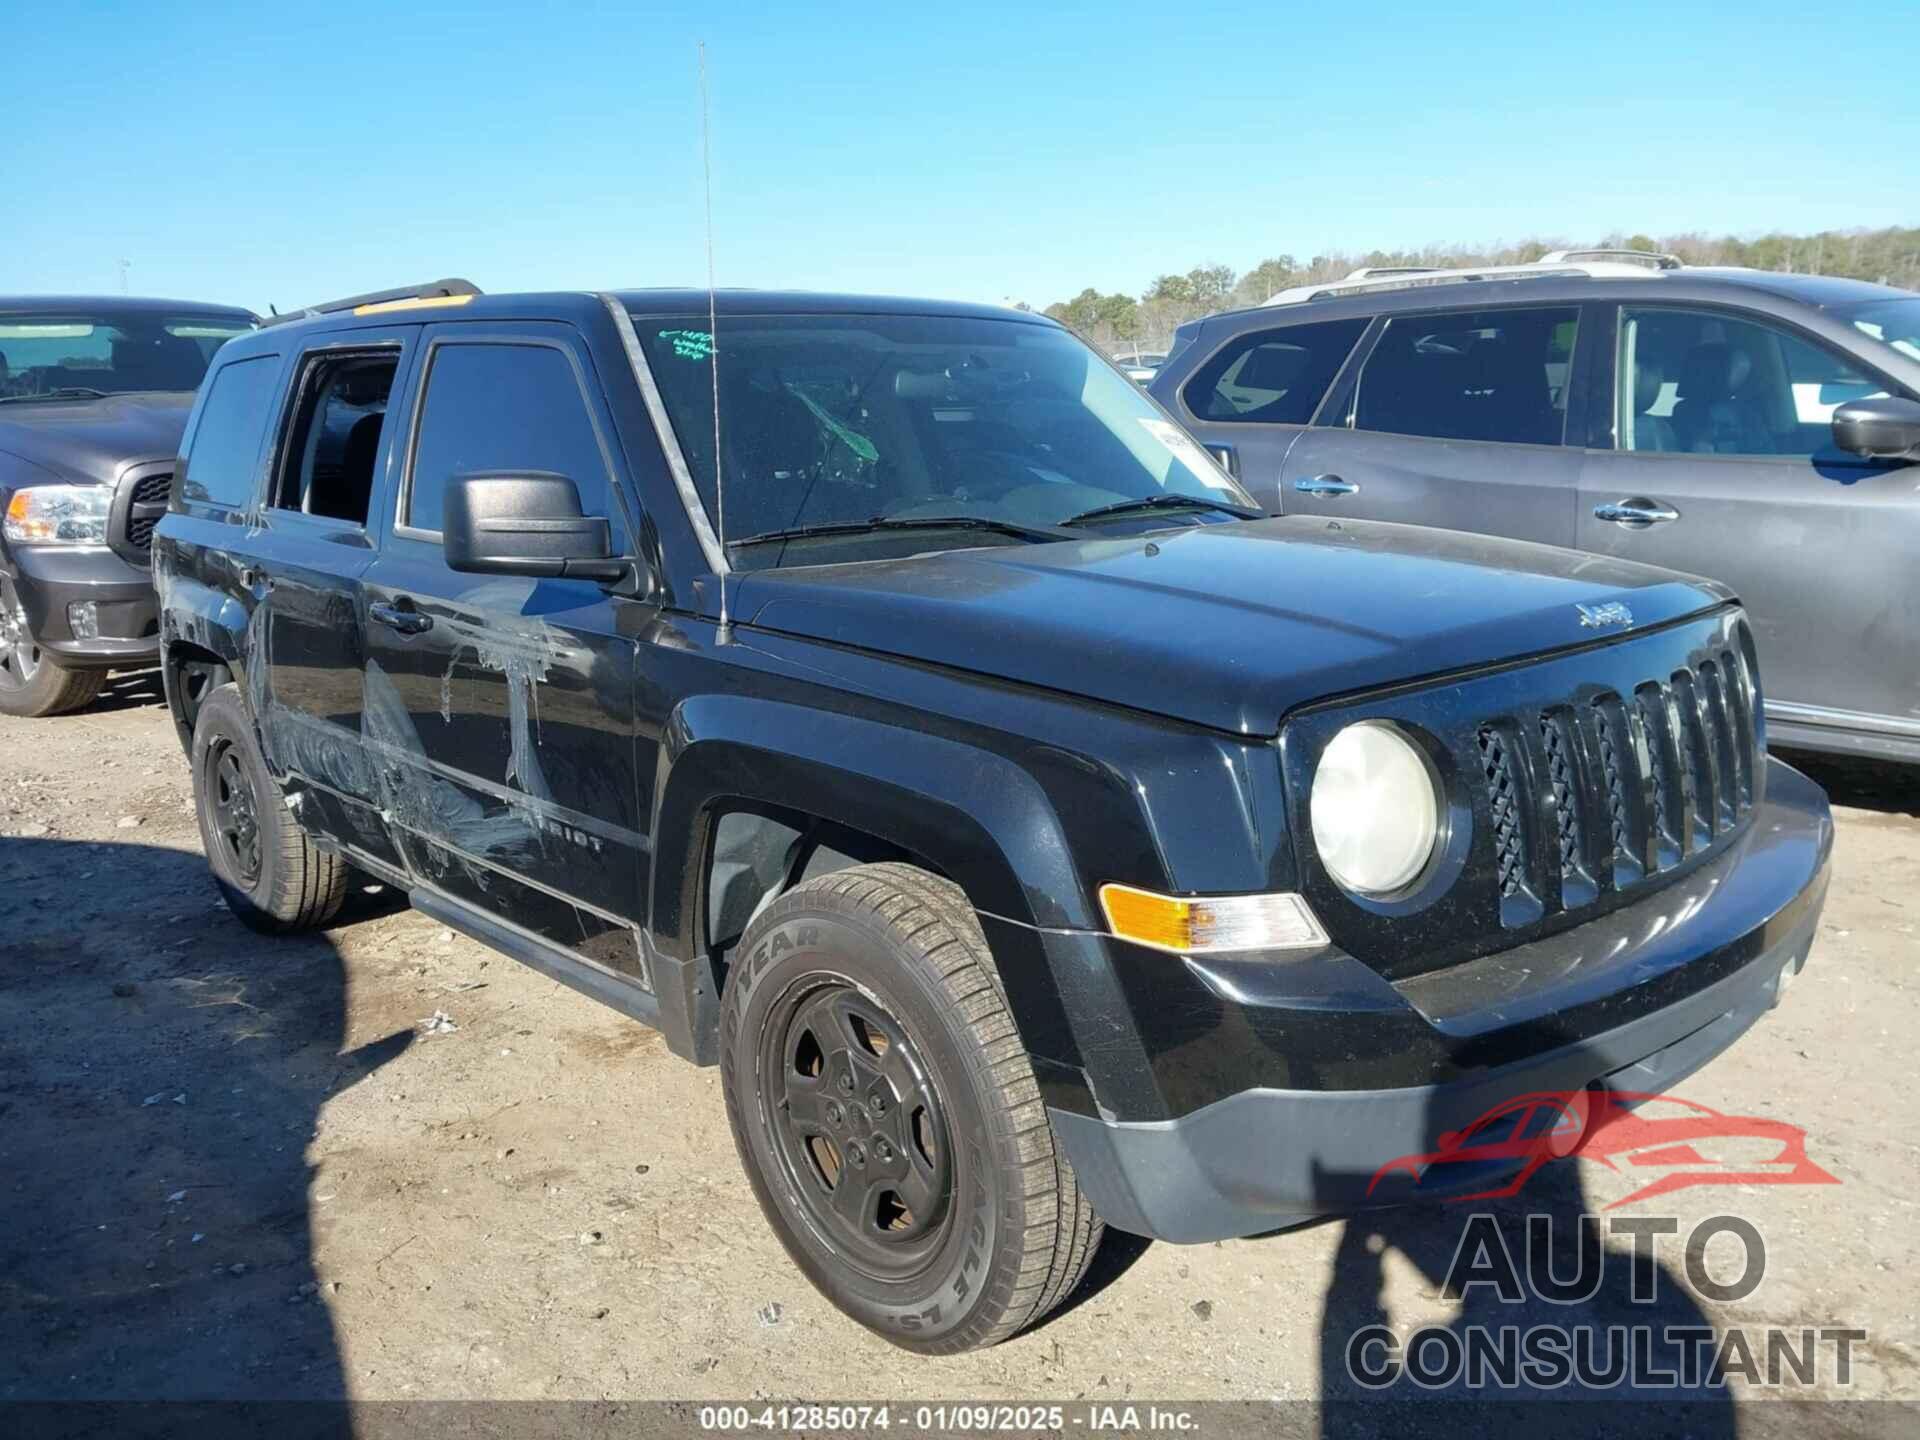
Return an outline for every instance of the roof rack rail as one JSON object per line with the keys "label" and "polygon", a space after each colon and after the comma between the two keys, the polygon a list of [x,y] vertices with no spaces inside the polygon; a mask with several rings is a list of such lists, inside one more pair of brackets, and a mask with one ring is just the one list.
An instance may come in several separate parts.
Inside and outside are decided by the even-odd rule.
{"label": "roof rack rail", "polygon": [[1349,296],[1453,285],[1552,278],[1619,279],[1644,277],[1650,269],[1659,274],[1684,267],[1677,257],[1650,252],[1607,249],[1554,251],[1533,262],[1457,268],[1395,267],[1362,268],[1339,280],[1308,284],[1281,290],[1262,302],[1262,307],[1286,306]]}
{"label": "roof rack rail", "polygon": [[[1376,279],[1364,277],[1356,280],[1351,275],[1344,280],[1319,287],[1293,298],[1307,300],[1321,300],[1362,293],[1373,293],[1463,283],[1559,276],[1587,276],[1588,270],[1575,266],[1556,268],[1539,268],[1529,266],[1491,267],[1473,270],[1435,270]],[[1265,302],[1270,305],[1277,303],[1282,297]],[[1282,296],[1289,296],[1292,292],[1282,292]]]}
{"label": "roof rack rail", "polygon": [[1595,248],[1562,250],[1550,252],[1534,263],[1542,265],[1553,265],[1585,261],[1614,261],[1646,264],[1655,269],[1669,270],[1682,268],[1683,262],[1678,256],[1669,253],[1625,248]]}
{"label": "roof rack rail", "polygon": [[469,281],[457,278],[447,278],[436,281],[347,297],[273,315],[262,321],[263,327],[321,315],[358,311],[376,306],[403,308],[410,302],[462,303],[484,292]]}

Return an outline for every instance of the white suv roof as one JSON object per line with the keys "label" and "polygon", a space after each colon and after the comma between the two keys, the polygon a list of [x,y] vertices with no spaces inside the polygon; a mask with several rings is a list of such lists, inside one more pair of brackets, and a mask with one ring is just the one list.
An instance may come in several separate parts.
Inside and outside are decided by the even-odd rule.
{"label": "white suv roof", "polygon": [[1646,278],[1649,271],[1664,272],[1682,268],[1678,257],[1658,252],[1612,249],[1556,250],[1531,263],[1455,269],[1388,266],[1357,269],[1343,279],[1294,287],[1278,292],[1262,303],[1267,306],[1281,306],[1384,290],[1397,290],[1475,281],[1573,275],[1596,279]]}

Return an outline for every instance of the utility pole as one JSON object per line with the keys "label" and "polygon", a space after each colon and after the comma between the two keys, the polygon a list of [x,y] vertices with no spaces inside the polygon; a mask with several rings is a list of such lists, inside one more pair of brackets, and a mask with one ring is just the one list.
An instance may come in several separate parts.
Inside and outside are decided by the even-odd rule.
{"label": "utility pole", "polygon": [[119,271],[120,285],[120,293],[125,296],[128,292],[128,274],[131,264],[130,260],[123,258],[117,262]]}

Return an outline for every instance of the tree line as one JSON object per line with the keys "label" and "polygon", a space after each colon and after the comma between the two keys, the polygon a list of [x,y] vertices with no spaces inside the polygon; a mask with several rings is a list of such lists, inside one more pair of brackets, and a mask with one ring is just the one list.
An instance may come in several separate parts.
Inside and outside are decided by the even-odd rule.
{"label": "tree line", "polygon": [[1455,268],[1529,263],[1554,250],[1581,248],[1622,248],[1668,252],[1693,265],[1727,265],[1858,278],[1910,289],[1920,289],[1920,227],[1827,232],[1805,235],[1773,233],[1750,239],[1693,232],[1663,236],[1615,233],[1593,242],[1536,239],[1513,245],[1477,249],[1434,245],[1418,249],[1317,255],[1303,261],[1284,253],[1264,260],[1242,275],[1223,263],[1197,266],[1183,274],[1161,274],[1139,296],[1086,289],[1072,299],[1048,305],[1044,311],[1110,351],[1165,351],[1176,326],[1214,312],[1259,304],[1282,289],[1338,279],[1361,267],[1412,266]]}

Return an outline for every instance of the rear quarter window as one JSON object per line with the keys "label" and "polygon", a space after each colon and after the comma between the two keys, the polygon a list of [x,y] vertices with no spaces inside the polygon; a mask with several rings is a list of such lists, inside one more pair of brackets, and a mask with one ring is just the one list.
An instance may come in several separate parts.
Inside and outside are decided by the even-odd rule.
{"label": "rear quarter window", "polygon": [[237,360],[214,371],[193,433],[179,489],[183,500],[240,509],[252,499],[263,445],[277,393],[281,358],[276,354]]}
{"label": "rear quarter window", "polygon": [[1367,325],[1365,317],[1249,332],[1228,344],[1202,366],[1181,392],[1189,411],[1200,420],[1220,422],[1307,424]]}

